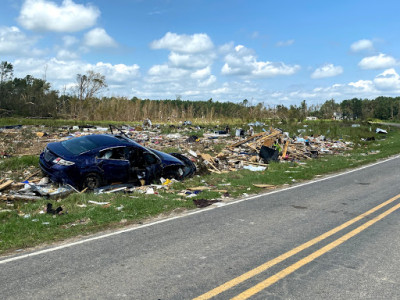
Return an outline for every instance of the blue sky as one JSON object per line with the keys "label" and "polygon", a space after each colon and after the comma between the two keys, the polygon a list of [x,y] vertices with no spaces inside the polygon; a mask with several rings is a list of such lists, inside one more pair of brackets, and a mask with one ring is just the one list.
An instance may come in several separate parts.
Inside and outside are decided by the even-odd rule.
{"label": "blue sky", "polygon": [[355,97],[372,99],[378,96],[400,96],[400,34],[399,1],[336,1],[184,0],[105,0],[95,1],[73,0],[4,0],[0,12],[0,61],[10,61],[14,66],[14,75],[21,78],[28,74],[48,80],[54,89],[73,94],[76,74],[93,70],[106,76],[108,87],[103,95],[157,99],[209,100],[239,102],[248,99],[251,104],[278,105],[298,104],[305,99],[309,105],[320,104],[332,98],[338,102]]}

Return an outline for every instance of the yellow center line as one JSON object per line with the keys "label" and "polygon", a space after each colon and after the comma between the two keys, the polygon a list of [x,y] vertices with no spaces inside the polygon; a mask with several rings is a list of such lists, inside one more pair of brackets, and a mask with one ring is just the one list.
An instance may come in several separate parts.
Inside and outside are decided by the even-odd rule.
{"label": "yellow center line", "polygon": [[353,230],[334,241],[318,250],[281,271],[263,281],[233,298],[231,300],[242,300],[247,299],[257,293],[268,287],[273,284],[307,264],[319,257],[353,237],[388,215],[396,210],[400,208],[400,203],[399,203],[378,216],[368,221],[362,225]]}
{"label": "yellow center line", "polygon": [[399,194],[362,214],[323,234],[281,255],[239,276],[209,291],[193,299],[194,300],[204,300],[209,299],[249,279],[265,271],[271,267],[302,251],[327,238],[351,225],[358,221],[375,212],[381,208],[391,203],[400,198],[400,194]]}

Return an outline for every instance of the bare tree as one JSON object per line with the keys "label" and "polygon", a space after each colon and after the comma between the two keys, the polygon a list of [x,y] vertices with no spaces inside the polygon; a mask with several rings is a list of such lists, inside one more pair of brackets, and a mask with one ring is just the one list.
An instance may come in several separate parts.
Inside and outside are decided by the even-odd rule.
{"label": "bare tree", "polygon": [[99,92],[104,89],[108,86],[106,82],[105,76],[100,73],[96,73],[90,69],[87,73],[83,75],[81,74],[77,74],[76,79],[77,83],[76,90],[79,100],[84,100],[92,98]]}

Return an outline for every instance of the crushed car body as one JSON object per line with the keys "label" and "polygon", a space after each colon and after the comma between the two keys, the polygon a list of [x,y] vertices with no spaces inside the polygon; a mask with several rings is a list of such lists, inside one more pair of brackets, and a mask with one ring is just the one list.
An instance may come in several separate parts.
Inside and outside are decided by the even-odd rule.
{"label": "crushed car body", "polygon": [[116,183],[132,183],[136,185],[150,184],[162,178],[172,178],[181,180],[194,174],[196,168],[192,161],[180,154],[176,153],[169,154],[144,147],[123,135],[103,134],[93,134],[69,139],[59,142],[49,143],[40,155],[40,166],[42,170],[53,181],[71,185],[79,189],[94,189],[104,185]]}

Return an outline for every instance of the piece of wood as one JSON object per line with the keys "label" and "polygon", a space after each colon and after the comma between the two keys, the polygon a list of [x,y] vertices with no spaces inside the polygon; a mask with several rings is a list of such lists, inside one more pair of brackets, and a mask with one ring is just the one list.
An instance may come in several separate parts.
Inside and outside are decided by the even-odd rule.
{"label": "piece of wood", "polygon": [[233,148],[237,146],[241,145],[247,142],[256,138],[257,137],[262,136],[267,134],[269,133],[264,132],[260,133],[259,133],[252,136],[244,140],[242,140],[227,147],[229,148]]}
{"label": "piece of wood", "polygon": [[273,189],[277,187],[275,185],[265,184],[253,184],[253,186],[261,188],[264,188]]}
{"label": "piece of wood", "polygon": [[0,185],[0,191],[4,190],[5,189],[10,186],[13,182],[13,180],[8,180]]}
{"label": "piece of wood", "polygon": [[39,170],[31,174],[22,181],[27,181],[34,176],[38,175],[41,171],[42,170]]}
{"label": "piece of wood", "polygon": [[282,154],[282,157],[286,157],[287,152],[289,143],[289,140],[287,140],[284,146]]}
{"label": "piece of wood", "polygon": [[222,172],[218,170],[209,169],[207,170],[213,173],[222,174]]}
{"label": "piece of wood", "polygon": [[272,139],[268,139],[263,142],[263,146],[271,148],[273,145],[275,141],[275,139],[271,138]]}
{"label": "piece of wood", "polygon": [[4,195],[0,196],[0,200],[9,201],[35,201],[41,199],[41,197],[37,196],[20,195],[16,194],[18,195]]}
{"label": "piece of wood", "polygon": [[218,172],[216,173],[220,172],[216,166],[214,165],[215,161],[214,160],[211,156],[212,155],[201,153],[200,155],[203,159],[203,160],[207,161],[208,165],[210,166]]}
{"label": "piece of wood", "polygon": [[267,164],[255,162],[245,161],[241,161],[245,164],[255,165],[268,167],[269,165]]}
{"label": "piece of wood", "polygon": [[209,190],[212,188],[205,186],[199,186],[197,187],[193,187],[187,188],[187,190],[192,191],[200,190],[199,191]]}
{"label": "piece of wood", "polygon": [[268,140],[275,137],[280,134],[280,131],[276,130],[274,130],[268,135],[263,137],[252,143],[246,146],[253,146],[258,143],[262,143],[263,141]]}

